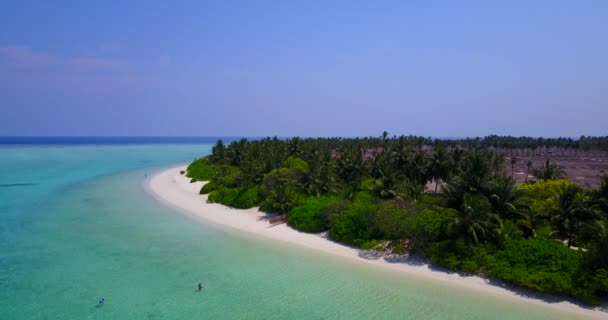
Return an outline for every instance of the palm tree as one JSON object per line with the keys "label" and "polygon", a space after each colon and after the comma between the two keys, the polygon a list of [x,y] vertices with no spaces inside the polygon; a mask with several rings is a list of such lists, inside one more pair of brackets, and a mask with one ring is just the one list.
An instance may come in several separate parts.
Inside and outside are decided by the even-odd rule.
{"label": "palm tree", "polygon": [[601,268],[608,269],[608,223],[601,221],[596,223],[595,227],[594,238],[592,242],[591,253],[591,262],[594,268],[598,269]]}
{"label": "palm tree", "polygon": [[336,161],[336,170],[338,177],[344,181],[349,186],[353,187],[359,184],[362,178],[364,178],[368,173],[366,162],[363,159],[361,153],[357,150],[341,150],[340,156]]}
{"label": "palm tree", "polygon": [[448,165],[449,165],[447,178],[445,182],[447,183],[454,176],[458,174],[462,166],[463,159],[464,159],[466,155],[466,151],[460,148],[456,148],[451,151],[451,156],[449,160]]}
{"label": "palm tree", "polygon": [[600,178],[601,180],[601,184],[599,190],[598,189],[599,196],[605,199],[608,199],[608,175],[604,175]]}
{"label": "palm tree", "polygon": [[487,157],[483,154],[479,153],[475,153],[466,157],[462,162],[461,174],[451,179],[449,184],[445,186],[444,192],[449,207],[456,209],[459,209],[462,205],[463,197],[466,193],[481,194],[485,191],[491,178],[491,172]]}
{"label": "palm tree", "polygon": [[295,157],[301,157],[302,155],[302,143],[300,138],[298,137],[294,137],[293,139],[289,140],[288,152],[290,156]]}
{"label": "palm tree", "polygon": [[218,162],[222,160],[225,156],[226,149],[225,145],[221,139],[216,142],[216,143],[212,148],[212,153],[210,159],[214,162]]}
{"label": "palm tree", "polygon": [[384,131],[382,134],[382,140],[385,141],[386,141],[389,134],[387,131]]}
{"label": "palm tree", "polygon": [[240,168],[242,173],[243,181],[257,185],[261,184],[264,178],[264,174],[267,173],[261,153],[259,148],[251,148],[247,152]]}
{"label": "palm tree", "polygon": [[608,222],[608,175],[603,175],[605,176],[600,177],[600,185],[599,189],[595,191],[593,195],[594,197],[594,201],[599,209],[604,213],[605,217]]}
{"label": "palm tree", "polygon": [[289,187],[284,186],[283,184],[272,190],[272,191],[268,197],[265,201],[271,202],[269,208],[273,213],[284,214],[292,208],[293,208],[297,200],[297,196],[295,191]]}
{"label": "palm tree", "polygon": [[533,172],[537,179],[548,180],[560,179],[566,176],[565,172],[562,167],[558,165],[553,163],[547,158],[545,162],[540,169],[535,169]]}
{"label": "palm tree", "polygon": [[528,178],[533,165],[533,162],[529,159],[528,158],[526,165],[527,168],[526,175],[524,182],[525,183],[527,183]]}
{"label": "palm tree", "polygon": [[513,158],[512,156],[510,160],[511,168],[511,176],[513,179],[514,175],[514,167],[517,163],[519,160],[518,158],[513,156]]}
{"label": "palm tree", "polygon": [[487,199],[481,195],[477,194],[466,193],[463,198],[463,203],[456,217],[450,220],[446,225],[447,234],[457,235],[461,235],[476,244],[481,241],[485,241],[493,238],[498,234],[502,228],[501,222],[499,216],[491,212],[491,206]]}
{"label": "palm tree", "polygon": [[226,153],[230,163],[230,165],[239,167],[244,157],[245,149],[246,148],[248,143],[246,139],[244,138],[232,143],[228,146],[227,151]]}
{"label": "palm tree", "polygon": [[555,200],[556,206],[549,209],[550,219],[559,235],[567,240],[568,247],[571,247],[573,240],[580,230],[587,227],[586,225],[598,218],[597,213],[589,204],[589,199],[583,192],[581,188],[575,185],[568,185],[564,184],[560,190],[555,196]]}
{"label": "palm tree", "polygon": [[436,193],[440,181],[446,182],[449,172],[449,159],[445,149],[442,147],[436,147],[433,152],[429,169],[429,174],[431,178],[435,183],[435,188],[434,192]]}
{"label": "palm tree", "polygon": [[304,176],[304,187],[309,194],[319,197],[324,194],[332,192],[336,184],[333,167],[330,154],[326,152],[316,156],[315,161],[311,161],[309,170]]}
{"label": "palm tree", "polygon": [[379,179],[375,180],[375,183],[372,187],[372,192],[378,197],[382,199],[398,198],[402,198],[404,195],[400,192],[399,187],[399,182],[400,180],[398,172],[390,167],[387,167],[383,169],[378,169],[379,175],[380,175]]}
{"label": "palm tree", "polygon": [[493,211],[499,214],[501,218],[512,221],[523,231],[526,236],[530,236],[534,234],[534,230],[532,220],[529,214],[529,206],[524,197],[523,192],[516,187],[515,180],[509,177],[497,177],[490,182],[486,191],[486,196],[490,202]]}
{"label": "palm tree", "polygon": [[426,154],[422,151],[418,151],[416,152],[410,153],[408,158],[401,169],[401,171],[409,181],[420,185],[425,186],[429,179],[429,160]]}
{"label": "palm tree", "polygon": [[494,176],[499,176],[503,171],[504,173],[504,165],[505,161],[504,156],[495,152],[491,152],[489,156],[490,160],[490,162]]}

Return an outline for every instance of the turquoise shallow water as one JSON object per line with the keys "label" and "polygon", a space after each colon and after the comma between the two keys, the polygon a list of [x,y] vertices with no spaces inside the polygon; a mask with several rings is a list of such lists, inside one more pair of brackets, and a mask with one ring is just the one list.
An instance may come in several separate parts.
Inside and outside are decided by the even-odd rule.
{"label": "turquoise shallow water", "polygon": [[[169,165],[188,161],[209,151],[209,145],[123,145],[119,146],[92,146],[0,147],[0,319],[384,319],[567,319],[573,317],[542,306],[502,301],[498,298],[377,269],[371,266],[354,264],[308,250],[222,230],[196,222],[155,201],[143,188],[147,175]],[[195,292],[195,284],[202,280],[206,286],[203,292]],[[101,296],[107,300],[101,309],[95,305]]]}

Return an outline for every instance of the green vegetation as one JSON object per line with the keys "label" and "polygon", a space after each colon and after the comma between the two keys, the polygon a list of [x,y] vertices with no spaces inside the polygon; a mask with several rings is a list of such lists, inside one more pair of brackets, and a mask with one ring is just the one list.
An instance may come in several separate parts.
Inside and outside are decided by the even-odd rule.
{"label": "green vegetation", "polygon": [[187,168],[186,172],[186,176],[191,178],[196,181],[202,181],[211,180],[215,176],[216,172],[215,168],[210,164],[209,158],[202,158],[196,160],[190,164]]}
{"label": "green vegetation", "polygon": [[218,187],[209,193],[208,201],[214,203],[220,203],[231,207],[245,209],[254,207],[259,204],[260,200],[258,187],[252,187],[248,188],[240,187],[234,188]]}
{"label": "green vegetation", "polygon": [[488,266],[488,275],[528,288],[542,292],[569,295],[573,295],[577,292],[575,276],[580,268],[583,257],[582,252],[569,249],[556,241],[548,240],[510,240],[505,242],[502,248],[495,253],[493,263]]}
{"label": "green vegetation", "polygon": [[372,229],[369,223],[371,216],[374,214],[376,207],[371,194],[364,192],[359,192],[350,203],[337,209],[330,217],[331,228],[329,230],[329,235],[332,239],[349,244],[360,245],[372,239]]}
{"label": "green vegetation", "polygon": [[[381,249],[400,254],[407,253],[428,259],[432,263],[461,272],[485,274],[509,283],[541,292],[574,297],[591,304],[608,295],[608,177],[604,177],[601,188],[594,190],[579,186],[564,178],[563,170],[548,159],[540,168],[534,168],[530,159],[505,158],[490,148],[560,148],[608,150],[608,138],[554,139],[539,139],[490,136],[482,139],[450,140],[434,140],[417,137],[389,137],[386,133],[380,138],[346,139],[286,139],[269,138],[253,141],[243,139],[226,145],[221,140],[216,144],[211,155],[193,162],[185,174],[194,180],[211,181],[201,188],[201,194],[209,194],[209,201],[239,208],[259,207],[266,212],[287,215],[288,222],[293,228],[306,232],[326,232],[334,240],[370,250]],[[538,181],[517,186],[512,178],[514,165],[519,161],[527,164],[527,172],[537,175]],[[436,183],[431,189],[425,188],[428,182]]]}
{"label": "green vegetation", "polygon": [[309,232],[321,232],[329,229],[329,208],[340,200],[340,198],[333,196],[322,196],[318,198],[311,196],[302,200],[299,205],[288,212],[288,220],[289,224],[300,231]]}
{"label": "green vegetation", "polygon": [[218,185],[215,182],[211,181],[209,182],[207,182],[201,189],[199,193],[202,194],[208,194],[217,189]]}

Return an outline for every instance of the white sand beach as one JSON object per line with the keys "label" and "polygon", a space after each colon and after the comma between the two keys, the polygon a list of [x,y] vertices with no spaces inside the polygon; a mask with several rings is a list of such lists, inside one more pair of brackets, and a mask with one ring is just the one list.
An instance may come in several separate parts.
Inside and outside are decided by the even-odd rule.
{"label": "white sand beach", "polygon": [[265,213],[259,212],[257,208],[244,210],[230,208],[222,205],[207,203],[207,195],[199,195],[199,191],[204,183],[200,182],[190,183],[190,179],[180,174],[180,170],[186,170],[183,166],[169,169],[156,174],[149,179],[147,185],[148,190],[159,200],[164,203],[179,209],[183,213],[203,222],[231,228],[271,239],[306,247],[346,259],[353,262],[370,264],[378,267],[401,272],[434,281],[478,291],[486,295],[493,295],[508,299],[514,299],[522,302],[539,304],[558,309],[566,313],[571,313],[573,317],[584,319],[608,319],[608,312],[598,309],[585,308],[568,301],[548,302],[542,299],[519,294],[517,291],[490,284],[489,280],[474,276],[462,276],[458,274],[434,270],[425,264],[391,263],[380,257],[371,259],[360,257],[360,250],[336,243],[327,239],[321,234],[311,234],[299,232],[284,224],[274,226],[270,226]]}

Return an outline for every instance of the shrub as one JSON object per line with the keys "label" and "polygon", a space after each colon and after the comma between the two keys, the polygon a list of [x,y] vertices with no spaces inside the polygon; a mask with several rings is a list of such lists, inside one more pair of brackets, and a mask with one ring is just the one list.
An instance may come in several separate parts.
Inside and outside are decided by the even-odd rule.
{"label": "shrub", "polygon": [[221,186],[230,188],[239,187],[241,183],[241,173],[239,169],[235,167],[227,165],[217,166],[217,171],[215,176],[212,181]]}
{"label": "shrub", "polygon": [[535,238],[540,239],[551,239],[552,237],[553,231],[554,233],[553,229],[549,223],[545,223],[547,224],[542,224],[536,227],[535,234]]}
{"label": "shrub", "polygon": [[516,223],[511,220],[506,220],[502,221],[502,234],[505,240],[519,240],[524,239],[524,234],[520,229]]}
{"label": "shrub", "polygon": [[209,193],[208,201],[214,203],[218,203],[235,208],[245,209],[254,207],[259,204],[260,200],[259,195],[259,187],[245,188],[230,188],[218,187]]}
{"label": "shrub", "polygon": [[262,185],[262,193],[266,196],[270,195],[275,189],[281,188],[287,190],[292,190],[296,192],[300,189],[300,183],[304,173],[299,170],[284,168],[279,168],[272,171],[265,175]]}
{"label": "shrub", "polygon": [[184,169],[183,171],[182,169],[180,172],[181,175],[184,175],[185,173]]}
{"label": "shrub", "polygon": [[575,286],[571,295],[589,304],[597,304],[603,296],[605,298],[608,294],[608,272],[604,269],[597,269],[593,274],[588,271],[589,270],[578,273],[573,278]]}
{"label": "shrub", "polygon": [[480,271],[481,267],[493,262],[493,257],[491,256],[492,248],[488,246],[471,246],[462,238],[456,238],[458,239],[438,242],[431,245],[430,252],[430,261],[437,264],[452,270],[463,271],[467,273],[476,273]]}
{"label": "shrub", "polygon": [[259,187],[255,186],[256,187],[247,188],[243,190],[238,196],[233,206],[237,208],[251,208],[256,206],[260,204]]}
{"label": "shrub", "polygon": [[218,185],[212,181],[210,182],[209,182],[204,185],[203,186],[200,191],[199,194],[208,194],[217,189],[218,187]]}
{"label": "shrub", "polygon": [[346,243],[360,246],[365,242],[372,239],[372,233],[367,226],[371,215],[376,210],[376,206],[371,195],[366,192],[359,192],[343,212],[337,212],[332,215],[331,224],[331,228],[328,235],[335,240]]}
{"label": "shrub", "polygon": [[507,240],[504,244],[504,248],[496,252],[494,263],[488,266],[488,272],[491,276],[528,288],[547,293],[569,295],[573,293],[573,276],[579,270],[582,259],[582,253],[568,248],[558,241],[548,240]]}
{"label": "shrub", "polygon": [[566,179],[560,180],[539,180],[532,184],[524,184],[519,187],[530,201],[530,208],[533,214],[537,215],[545,213],[548,208],[556,207],[555,196],[562,188],[577,185]]}
{"label": "shrub", "polygon": [[264,200],[260,205],[260,209],[265,212],[272,213],[276,213],[285,214],[290,210],[298,205],[300,201],[304,196],[304,194],[298,193],[295,189],[291,187],[286,187],[281,185],[276,187],[268,194]]}
{"label": "shrub", "polygon": [[309,167],[308,163],[304,160],[300,158],[296,157],[289,157],[288,159],[283,162],[283,167],[285,168],[297,170],[302,171],[308,171]]}
{"label": "shrub", "polygon": [[220,203],[223,193],[221,192],[221,188],[218,188],[209,193],[207,201],[211,203]]}
{"label": "shrub", "polygon": [[308,197],[302,200],[299,205],[295,207],[288,212],[288,223],[296,229],[305,232],[321,232],[329,229],[329,222],[326,215],[324,213],[329,207],[340,200],[337,196],[322,196],[318,198],[314,197]]}
{"label": "shrub", "polygon": [[411,201],[397,200],[380,201],[376,208],[372,213],[370,217],[370,226],[382,239],[396,239],[406,236],[406,227],[408,223],[407,218],[412,215],[412,211],[416,210]]}
{"label": "shrub", "polygon": [[215,176],[216,172],[215,168],[211,164],[208,158],[200,158],[193,162],[187,167],[186,176],[199,181],[206,181],[211,180]]}
{"label": "shrub", "polygon": [[443,233],[443,228],[446,222],[451,220],[457,216],[457,212],[452,209],[437,207],[432,208],[425,208],[421,210],[408,220],[407,236],[414,240],[413,247],[414,252],[426,255],[431,245],[442,237]]}
{"label": "shrub", "polygon": [[230,188],[220,187],[217,188],[209,194],[208,201],[214,203],[220,203],[228,206],[232,206],[230,204],[234,202],[235,199],[240,191],[240,188]]}
{"label": "shrub", "polygon": [[434,205],[440,205],[443,200],[443,196],[439,193],[426,193],[419,195],[417,199],[417,202],[421,204]]}

